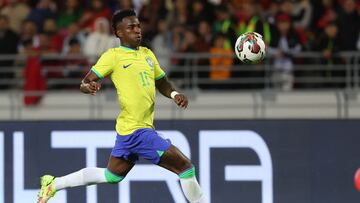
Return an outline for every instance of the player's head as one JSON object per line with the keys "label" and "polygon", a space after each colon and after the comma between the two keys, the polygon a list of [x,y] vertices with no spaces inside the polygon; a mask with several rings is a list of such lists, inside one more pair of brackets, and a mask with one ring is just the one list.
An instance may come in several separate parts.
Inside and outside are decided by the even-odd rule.
{"label": "player's head", "polygon": [[141,30],[140,23],[136,15],[135,11],[130,9],[125,9],[127,10],[121,10],[114,13],[112,19],[112,27],[116,36],[121,39],[121,43],[124,45],[129,46],[133,48],[135,48],[139,46],[141,41]]}

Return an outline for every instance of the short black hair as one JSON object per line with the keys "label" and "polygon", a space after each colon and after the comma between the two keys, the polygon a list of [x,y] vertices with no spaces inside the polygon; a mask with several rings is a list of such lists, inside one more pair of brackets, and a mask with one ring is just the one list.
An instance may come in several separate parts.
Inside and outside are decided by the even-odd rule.
{"label": "short black hair", "polygon": [[71,46],[75,45],[80,44],[79,40],[76,38],[71,38],[69,41],[69,45]]}
{"label": "short black hair", "polygon": [[132,9],[125,9],[123,10],[119,10],[114,13],[112,17],[112,27],[115,32],[116,30],[116,28],[119,22],[120,22],[124,19],[123,18],[131,16],[136,16],[136,14],[134,10]]}

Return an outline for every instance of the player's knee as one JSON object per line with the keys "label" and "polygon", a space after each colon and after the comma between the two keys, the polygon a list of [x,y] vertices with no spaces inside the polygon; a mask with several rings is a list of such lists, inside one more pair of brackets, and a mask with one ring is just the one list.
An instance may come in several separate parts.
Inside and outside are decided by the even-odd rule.
{"label": "player's knee", "polygon": [[105,176],[107,183],[112,184],[116,184],[120,182],[125,178],[124,176],[120,176],[113,173],[107,169],[105,171]]}
{"label": "player's knee", "polygon": [[179,173],[178,177],[179,175],[179,178],[184,179],[192,178],[195,177],[196,173],[195,175],[195,168],[191,163],[190,167],[189,167],[185,170],[180,173]]}
{"label": "player's knee", "polygon": [[183,170],[182,171],[188,170],[189,169],[194,168],[194,165],[188,160],[184,161],[184,163],[182,164],[182,168]]}

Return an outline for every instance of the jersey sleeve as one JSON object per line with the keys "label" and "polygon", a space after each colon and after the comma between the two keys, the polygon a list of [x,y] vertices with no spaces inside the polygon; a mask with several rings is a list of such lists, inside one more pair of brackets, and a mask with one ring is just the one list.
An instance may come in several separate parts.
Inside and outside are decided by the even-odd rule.
{"label": "jersey sleeve", "polygon": [[149,50],[149,53],[154,62],[154,75],[155,73],[154,77],[156,81],[157,80],[164,78],[162,77],[165,77],[166,73],[164,72],[160,66],[159,62],[158,61],[153,52]]}
{"label": "jersey sleeve", "polygon": [[91,69],[99,78],[103,78],[111,74],[114,68],[114,55],[111,50],[109,50],[107,51],[101,55],[97,62]]}

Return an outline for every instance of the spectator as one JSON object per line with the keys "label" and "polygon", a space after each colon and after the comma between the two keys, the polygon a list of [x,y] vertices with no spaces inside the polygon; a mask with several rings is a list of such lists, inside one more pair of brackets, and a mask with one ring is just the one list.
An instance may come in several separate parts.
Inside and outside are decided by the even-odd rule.
{"label": "spectator", "polygon": [[221,5],[215,8],[216,17],[215,21],[213,24],[214,35],[215,34],[221,33],[225,35],[227,40],[224,45],[228,48],[232,47],[232,44],[235,44],[237,38],[235,24],[235,20],[230,12],[230,11],[226,5]]}
{"label": "spectator", "polygon": [[168,21],[170,26],[172,26],[176,24],[188,24],[188,19],[190,14],[188,10],[188,6],[187,1],[183,0],[175,0],[174,6],[174,10],[168,12]]}
{"label": "spectator", "polygon": [[79,21],[79,23],[81,27],[86,29],[87,32],[91,32],[94,31],[96,22],[99,18],[104,18],[108,20],[109,22],[111,19],[111,14],[112,16],[111,10],[105,3],[104,1],[100,0],[92,0],[90,8],[85,10],[83,15],[82,16]]}
{"label": "spectator", "polygon": [[24,76],[24,95],[23,102],[25,106],[33,106],[38,105],[41,101],[43,97],[43,93],[47,88],[46,80],[43,73],[42,74],[40,58],[38,56],[34,56],[32,55],[27,58],[23,74]]}
{"label": "spectator", "polygon": [[292,15],[294,8],[294,4],[292,0],[280,0],[280,12],[283,13],[288,14],[286,15],[292,16]]}
{"label": "spectator", "polygon": [[86,39],[86,35],[85,31],[81,30],[77,23],[73,23],[69,25],[66,31],[65,36],[63,42],[62,53],[66,55],[67,54],[69,53],[70,47],[70,41],[71,39],[75,39],[79,42],[81,49],[81,53],[84,53],[84,46]]}
{"label": "spectator", "polygon": [[50,40],[48,35],[44,33],[37,34],[38,41],[38,45],[29,49],[27,45],[29,42],[29,40],[25,40],[24,45],[26,51],[28,55],[25,66],[24,71],[24,105],[29,106],[37,105],[41,102],[43,95],[36,95],[39,93],[43,93],[48,87],[46,77],[61,77],[62,75],[58,68],[59,63],[55,60],[41,60],[41,56],[48,54],[55,53],[55,50],[51,48],[50,44]]}
{"label": "spectator", "polygon": [[29,56],[33,54],[33,44],[32,40],[28,39],[21,41],[21,44],[22,48],[20,51],[18,48],[18,53],[23,55],[25,56]]}
{"label": "spectator", "polygon": [[11,29],[15,32],[19,34],[21,30],[21,27],[22,23],[26,18],[30,12],[30,9],[28,5],[18,0],[11,0],[8,5],[1,9],[1,14],[7,16],[7,17],[9,20],[9,24]]}
{"label": "spectator", "polygon": [[141,46],[147,47],[151,48],[151,43],[156,34],[156,25],[155,27],[151,25],[149,20],[147,19],[143,19],[141,22],[142,35],[142,39]]}
{"label": "spectator", "polygon": [[72,55],[72,54],[76,55],[80,55],[81,53],[81,45],[79,41],[75,38],[73,38],[69,40],[69,46],[70,44],[69,53],[68,51],[67,55]]}
{"label": "spectator", "polygon": [[56,16],[56,4],[51,0],[40,0],[37,4],[36,8],[32,9],[28,17],[26,18],[29,20],[35,22],[36,25],[38,30],[42,31],[44,20],[50,18],[55,18]]}
{"label": "spectator", "polygon": [[[39,36],[39,46],[35,48],[33,48],[33,51],[38,54],[41,60],[41,69],[42,73],[44,73],[47,79],[52,78],[62,78],[63,76],[63,68],[61,60],[54,58],[55,59],[49,58],[41,58],[41,57],[49,55],[54,55],[58,53],[58,51],[52,44],[52,37],[45,33],[40,33]],[[60,84],[54,84],[48,83],[49,88],[58,88],[63,86]]]}
{"label": "spectator", "polygon": [[[9,21],[7,17],[1,14],[0,19],[0,54],[16,54],[17,52],[18,37],[16,33],[12,31],[9,27]],[[5,71],[0,73],[0,89],[2,89],[10,87],[10,81],[14,76],[14,70],[12,70],[12,67],[14,63],[14,60],[6,60],[2,59],[1,61],[0,59],[0,71]]]}
{"label": "spectator", "polygon": [[325,12],[321,17],[317,23],[317,27],[316,27],[318,32],[321,32],[329,22],[332,22],[337,20],[338,18],[338,14],[334,8],[328,8]]}
{"label": "spectator", "polygon": [[340,51],[341,44],[339,40],[338,33],[338,27],[336,23],[334,22],[328,22],[328,24],[326,25],[324,30],[319,37],[316,44],[315,45],[314,50],[319,51],[322,53],[323,57],[323,63],[326,64],[334,64],[335,60],[334,55],[338,52]]}
{"label": "spectator", "polygon": [[[75,38],[73,38],[69,40],[69,50],[67,54],[70,58],[66,60],[65,59],[64,70],[64,77],[69,78],[67,77],[74,78],[79,78],[79,79],[84,75],[85,71],[88,67],[87,66],[89,65],[87,61],[81,54],[81,45],[79,41]],[[74,85],[71,86],[73,87],[78,87],[78,84]]]}
{"label": "spectator", "polygon": [[280,8],[279,2],[275,1],[276,2],[271,2],[271,3],[268,10],[264,11],[264,18],[270,25],[274,25],[276,21],[276,16],[279,12]]}
{"label": "spectator", "polygon": [[184,39],[184,35],[185,29],[184,25],[180,24],[177,24],[173,26],[171,30],[171,47],[174,52],[178,52],[180,49],[181,44]]}
{"label": "spectator", "polygon": [[51,45],[51,36],[50,36],[46,33],[41,33],[38,35],[39,39],[39,45],[38,47],[34,47],[33,50],[38,52],[40,55],[55,54],[57,53],[57,51],[55,47]]}
{"label": "spectator", "polygon": [[24,52],[24,48],[25,48],[24,42],[28,42],[31,41],[31,47],[37,47],[39,46],[39,42],[38,31],[36,24],[33,21],[27,20],[23,22],[22,30],[20,35],[20,39],[21,43],[19,45],[19,52]]}
{"label": "spectator", "polygon": [[182,41],[178,51],[183,52],[196,52],[197,48],[195,44],[196,40],[197,42],[197,37],[194,31],[188,28],[188,29],[185,30],[184,35],[183,41]]}
{"label": "spectator", "polygon": [[[200,53],[209,53],[212,46],[212,39],[213,37],[210,24],[207,21],[203,20],[199,22],[200,23],[196,26],[197,28],[197,32],[196,30],[197,38],[195,42],[194,45],[195,48],[194,51]],[[208,70],[206,67],[210,65],[209,61],[209,57],[205,57],[203,58],[199,58],[193,62],[200,68],[197,68],[197,75],[200,79],[203,78],[208,79],[209,77]]]}
{"label": "spectator", "polygon": [[49,39],[49,47],[53,50],[59,53],[62,51],[63,43],[63,35],[62,37],[60,33],[58,33],[55,19],[49,18],[44,21],[44,25],[43,30],[44,34],[48,35]]}
{"label": "spectator", "polygon": [[195,26],[199,24],[201,21],[205,21],[212,22],[214,19],[213,13],[211,5],[206,2],[200,0],[196,0],[191,2],[191,11],[188,24],[191,26]]}
{"label": "spectator", "polygon": [[335,2],[335,0],[322,0],[321,3],[321,5],[317,5],[317,3],[315,3],[315,10],[317,10],[317,12],[314,12],[314,21],[313,30],[315,30],[317,32],[321,32],[327,24],[329,22],[338,20],[337,19],[337,6]]}
{"label": "spectator", "polygon": [[311,8],[310,4],[307,0],[303,0],[297,1],[296,5],[295,2],[291,0],[283,0],[280,4],[280,12],[284,13],[290,16],[294,28],[297,33],[298,36],[301,43],[304,47],[304,48],[307,47],[308,41],[307,36],[305,32],[306,26],[310,23],[311,17]]}
{"label": "spectator", "polygon": [[[328,22],[323,32],[318,39],[316,44],[315,45],[315,50],[321,52],[323,57],[322,58],[321,63],[325,65],[326,65],[326,70],[323,71],[322,77],[324,77],[328,79],[331,79],[335,77],[344,77],[345,75],[345,69],[342,70],[338,69],[334,69],[334,65],[336,64],[340,64],[342,61],[340,57],[335,55],[340,51],[340,49],[341,43],[340,43],[338,35],[338,27],[336,23],[334,22]],[[344,84],[337,83],[339,84],[337,84],[334,83],[330,84],[323,84],[327,87],[343,86]],[[333,80],[328,80],[331,81]]]}
{"label": "spectator", "polygon": [[[193,44],[195,41],[195,37],[191,31],[185,28],[185,26],[181,24],[178,24],[171,28],[171,37],[170,35],[171,42],[170,46],[172,51],[175,52],[185,52],[193,50]],[[181,58],[176,57],[171,59],[171,64],[175,65],[178,68],[183,68],[184,64],[191,61],[186,61]],[[177,70],[175,68],[172,72],[171,77],[174,78],[182,78],[184,77],[183,72],[185,70]]]}
{"label": "spectator", "polygon": [[171,42],[171,36],[169,32],[168,31],[168,27],[166,19],[162,19],[158,21],[158,33],[154,38],[152,41],[152,47],[155,55],[157,56],[159,64],[166,73],[170,74],[171,70],[170,58],[172,51],[170,46]]}
{"label": "spectator", "polygon": [[[238,15],[240,15],[239,19],[239,23],[237,27],[237,34],[238,36],[244,33],[249,32],[256,32],[262,35],[266,44],[269,44],[271,40],[271,34],[270,27],[269,23],[268,23],[262,19],[258,12],[258,8],[256,4],[251,2],[244,4],[243,5],[242,13]],[[235,42],[231,43],[234,44]]]}
{"label": "spectator", "polygon": [[341,45],[341,50],[346,51],[355,51],[356,49],[356,44],[360,30],[360,18],[358,13],[357,13],[355,1],[353,0],[345,0],[343,4],[342,10],[339,15],[339,20],[340,30],[342,30],[343,31],[339,33],[340,35],[341,42],[342,46]]}
{"label": "spectator", "polygon": [[291,19],[289,15],[285,13],[280,13],[277,17],[276,29],[273,33],[272,39],[268,50],[270,54],[274,55],[274,66],[273,81],[275,88],[279,88],[286,91],[291,90],[293,87],[294,78],[293,73],[293,64],[292,55],[293,55],[301,51],[301,45],[299,39],[295,30],[292,24]]}
{"label": "spectator", "polygon": [[117,47],[120,45],[119,40],[111,35],[109,34],[110,29],[108,20],[105,18],[98,18],[95,23],[95,29],[94,31],[90,33],[85,42],[84,49],[84,54],[91,57],[98,56],[110,48]]}
{"label": "spectator", "polygon": [[211,27],[208,21],[203,20],[199,22],[200,23],[196,26],[197,28],[197,32],[199,36],[198,36],[196,44],[197,44],[197,52],[209,52],[211,45],[211,41],[213,36],[211,31]]}
{"label": "spectator", "polygon": [[38,46],[34,47],[34,46],[30,47],[30,40],[26,40],[23,42],[24,50],[28,56],[26,62],[23,74],[24,76],[24,104],[27,106],[32,106],[36,105],[40,103],[43,97],[43,93],[47,88],[47,83],[45,75],[49,76],[58,75],[58,71],[53,72],[48,69],[48,65],[52,65],[51,62],[41,60],[41,56],[50,53],[54,51],[49,48],[49,39],[47,35],[43,33],[37,34],[38,42]]}
{"label": "spectator", "polygon": [[229,55],[229,57],[223,56],[212,56],[210,59],[210,76],[209,76],[211,80],[226,80],[230,78],[231,76],[231,67],[233,63],[233,52],[231,49],[225,48],[226,37],[227,36],[223,34],[219,34],[215,36],[214,40],[213,45],[210,49],[210,53],[216,55]]}
{"label": "spectator", "polygon": [[83,10],[80,5],[79,2],[79,0],[66,0],[65,7],[66,8],[62,9],[57,18],[57,26],[59,29],[66,28],[71,24],[78,21],[82,15],[83,14]]}
{"label": "spectator", "polygon": [[145,43],[144,44],[148,46],[152,43],[150,42],[152,39],[156,34],[156,27],[157,29],[159,19],[166,19],[166,14],[159,15],[160,4],[160,0],[152,0],[154,1],[149,1],[145,2],[139,10],[138,17],[142,23],[142,26],[146,29],[142,29],[143,36],[145,37],[144,39],[149,41],[144,41]]}

